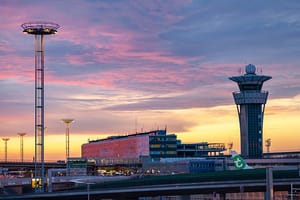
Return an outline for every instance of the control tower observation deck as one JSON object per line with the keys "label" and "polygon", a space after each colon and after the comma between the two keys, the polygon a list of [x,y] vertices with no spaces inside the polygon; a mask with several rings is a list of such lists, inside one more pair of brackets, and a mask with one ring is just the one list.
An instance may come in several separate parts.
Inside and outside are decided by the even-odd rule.
{"label": "control tower observation deck", "polygon": [[237,83],[240,91],[234,92],[233,93],[234,100],[237,107],[238,114],[240,126],[241,155],[245,158],[261,158],[263,154],[263,122],[265,106],[267,99],[268,95],[268,91],[262,91],[262,87],[264,82],[272,78],[271,76],[259,75],[256,74],[256,66],[250,64],[245,67],[246,74],[239,76],[235,76],[228,78]]}

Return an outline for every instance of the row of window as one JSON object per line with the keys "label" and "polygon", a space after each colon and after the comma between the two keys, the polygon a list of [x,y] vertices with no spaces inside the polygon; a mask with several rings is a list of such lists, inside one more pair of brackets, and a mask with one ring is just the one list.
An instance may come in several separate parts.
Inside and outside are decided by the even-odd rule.
{"label": "row of window", "polygon": [[177,145],[175,144],[152,144],[151,143],[150,148],[177,148]]}
{"label": "row of window", "polygon": [[150,151],[150,154],[153,155],[175,155],[178,153],[175,151]]}
{"label": "row of window", "polygon": [[211,168],[215,167],[214,163],[191,163],[190,167],[191,166],[193,168]]}
{"label": "row of window", "polygon": [[149,138],[150,142],[157,141],[177,141],[177,137],[175,136],[170,137],[168,136],[158,137],[160,136],[150,136]]}

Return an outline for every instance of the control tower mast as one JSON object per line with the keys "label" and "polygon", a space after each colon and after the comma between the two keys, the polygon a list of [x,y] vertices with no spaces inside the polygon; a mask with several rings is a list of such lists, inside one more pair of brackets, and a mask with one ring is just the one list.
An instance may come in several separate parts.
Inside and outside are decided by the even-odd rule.
{"label": "control tower mast", "polygon": [[250,64],[245,67],[246,74],[239,76],[235,76],[228,78],[237,83],[240,90],[241,91],[233,92],[234,101],[236,105],[239,119],[240,127],[241,154],[244,158],[261,158],[263,154],[263,120],[266,101],[267,101],[268,93],[267,91],[262,91],[262,87],[264,82],[272,78],[271,76],[259,75],[256,74],[256,66]]}

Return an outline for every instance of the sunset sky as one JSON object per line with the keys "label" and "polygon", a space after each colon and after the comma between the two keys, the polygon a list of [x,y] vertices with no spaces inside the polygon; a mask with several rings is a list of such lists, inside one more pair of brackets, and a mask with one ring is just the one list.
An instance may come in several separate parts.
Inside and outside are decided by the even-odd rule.
{"label": "sunset sky", "polygon": [[[271,151],[300,151],[300,2],[296,0],[251,0],[229,0],[225,1],[209,0],[134,0],[106,0],[58,0],[44,1],[22,0],[0,0],[0,138],[8,137],[8,160],[20,160],[20,139],[16,133],[25,132],[24,143],[25,160],[31,160],[34,154],[34,55],[33,36],[22,33],[21,23],[36,21],[48,21],[60,24],[57,35],[45,36],[45,127],[45,160],[57,160],[65,158],[65,126],[61,119],[66,118],[74,118],[75,122],[71,124],[70,137],[70,155],[75,157],[80,156],[80,147],[90,139],[104,138],[110,135],[121,135],[167,127],[168,133],[176,133],[184,143],[211,142],[233,143],[233,149],[240,151],[240,138],[238,118],[232,95],[239,87],[227,77],[243,74],[245,65],[252,63],[258,68],[257,73],[272,76],[272,79],[266,82],[263,89],[269,91],[264,120],[264,139],[271,138]],[[4,142],[0,140],[0,160],[4,159]]]}

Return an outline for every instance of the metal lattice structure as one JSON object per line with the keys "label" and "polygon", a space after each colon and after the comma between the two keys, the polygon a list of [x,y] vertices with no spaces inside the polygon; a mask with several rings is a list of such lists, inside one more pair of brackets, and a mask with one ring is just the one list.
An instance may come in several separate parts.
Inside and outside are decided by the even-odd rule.
{"label": "metal lattice structure", "polygon": [[35,184],[35,191],[39,191],[44,192],[44,187],[45,183],[44,176],[45,175],[44,168],[44,133],[45,129],[44,122],[44,35],[48,35],[56,33],[59,26],[58,24],[46,22],[28,22],[30,23],[25,23],[21,25],[24,33],[30,34],[34,35],[35,64],[35,158],[34,156],[35,168],[34,176]]}

